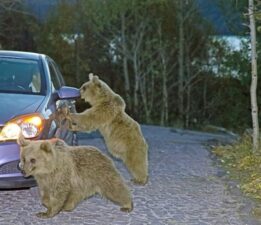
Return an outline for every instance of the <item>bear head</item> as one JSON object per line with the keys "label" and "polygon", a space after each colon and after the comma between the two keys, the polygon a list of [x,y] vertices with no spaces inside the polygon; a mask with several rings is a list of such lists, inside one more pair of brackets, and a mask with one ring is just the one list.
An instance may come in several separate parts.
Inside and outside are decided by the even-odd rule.
{"label": "bear head", "polygon": [[103,101],[109,97],[112,92],[112,91],[108,86],[106,83],[101,80],[100,80],[98,76],[91,73],[90,75],[89,73],[89,81],[84,83],[81,87],[80,90],[81,98],[88,102],[92,105],[94,105],[99,102]]}
{"label": "bear head", "polygon": [[20,136],[17,142],[20,146],[20,160],[19,167],[21,171],[25,177],[41,175],[44,175],[49,173],[53,171],[54,169],[55,161],[54,163],[55,157],[55,151],[53,148],[53,144],[49,141],[39,141],[41,140],[31,141],[27,140],[22,136]]}

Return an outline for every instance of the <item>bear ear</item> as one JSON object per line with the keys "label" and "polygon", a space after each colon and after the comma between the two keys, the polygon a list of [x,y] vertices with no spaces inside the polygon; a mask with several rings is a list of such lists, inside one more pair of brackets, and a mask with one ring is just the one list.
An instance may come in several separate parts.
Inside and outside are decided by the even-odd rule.
{"label": "bear ear", "polygon": [[52,151],[52,147],[50,143],[46,141],[45,141],[41,143],[40,148],[42,150],[46,152],[47,153],[51,153]]}
{"label": "bear ear", "polygon": [[92,80],[95,85],[99,87],[101,87],[101,83],[98,76],[96,75],[95,75]]}
{"label": "bear ear", "polygon": [[23,135],[22,134],[21,132],[17,140],[18,145],[21,145],[19,146],[24,147],[30,144],[30,141],[25,139]]}
{"label": "bear ear", "polygon": [[94,73],[90,73],[89,76],[89,80],[95,84],[96,85],[100,87],[101,85],[100,81],[98,76],[93,74]]}
{"label": "bear ear", "polygon": [[94,75],[92,79],[93,82],[95,83],[99,83],[99,77],[96,75]]}
{"label": "bear ear", "polygon": [[89,76],[89,80],[92,81],[93,77],[93,73],[90,73]]}

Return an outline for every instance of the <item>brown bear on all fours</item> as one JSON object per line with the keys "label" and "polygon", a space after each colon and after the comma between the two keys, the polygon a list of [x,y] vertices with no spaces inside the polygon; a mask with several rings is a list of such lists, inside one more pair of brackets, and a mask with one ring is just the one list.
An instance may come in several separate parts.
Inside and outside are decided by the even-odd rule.
{"label": "brown bear on all fours", "polygon": [[89,81],[83,84],[80,89],[81,96],[86,102],[90,103],[91,107],[83,112],[81,113],[71,113],[70,115],[72,126],[71,124],[71,129],[75,131],[92,131],[98,129],[103,136],[109,152],[114,156],[123,160],[129,171],[132,174],[134,182],[140,184],[146,184],[148,179],[148,146],[141,132],[140,125],[125,112],[125,101],[117,94],[104,82],[92,74],[89,74]]}
{"label": "brown bear on all fours", "polygon": [[72,211],[77,205],[81,201],[97,193],[106,198],[121,206],[122,211],[130,212],[133,206],[130,192],[124,181],[115,167],[111,159],[100,152],[97,148],[90,146],[69,146],[63,141],[59,139],[40,141],[30,141],[20,137],[18,141],[21,148],[20,155],[20,163],[19,165],[25,176],[33,176],[38,184],[42,205],[47,208],[47,211],[38,213],[37,216],[43,218],[49,218],[54,216],[61,211]]}

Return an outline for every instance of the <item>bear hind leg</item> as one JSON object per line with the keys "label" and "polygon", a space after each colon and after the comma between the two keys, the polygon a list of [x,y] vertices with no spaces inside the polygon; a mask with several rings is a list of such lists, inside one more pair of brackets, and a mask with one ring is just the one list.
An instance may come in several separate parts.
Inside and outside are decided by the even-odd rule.
{"label": "bear hind leg", "polygon": [[145,153],[142,157],[142,155],[137,156],[129,154],[129,155],[126,159],[125,163],[129,171],[132,175],[133,177],[132,182],[136,184],[143,185],[144,185],[147,183],[148,179],[148,166],[147,159]]}
{"label": "bear hind leg", "polygon": [[101,195],[105,197],[115,203],[121,206],[120,210],[126,212],[131,212],[133,208],[133,205],[131,197],[129,191],[125,185],[113,185],[109,188],[105,188],[107,189],[102,190]]}

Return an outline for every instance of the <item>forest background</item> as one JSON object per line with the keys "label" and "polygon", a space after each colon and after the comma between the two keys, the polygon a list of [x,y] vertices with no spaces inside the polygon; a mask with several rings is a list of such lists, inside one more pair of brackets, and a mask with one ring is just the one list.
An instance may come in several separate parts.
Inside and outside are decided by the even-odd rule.
{"label": "forest background", "polygon": [[[247,12],[248,2],[243,0],[105,0],[0,0],[0,43],[2,49],[40,52],[48,55],[58,63],[65,78],[67,85],[78,87],[87,80],[90,72],[97,74],[125,99],[127,106],[126,110],[130,115],[141,123],[195,129],[203,129],[209,125],[223,127],[238,132],[242,132],[246,129],[252,127],[250,97],[249,93],[251,77],[250,43]],[[82,110],[87,106],[78,100],[77,105],[78,112]],[[257,54],[259,55],[261,48],[259,44],[260,32],[257,32]],[[261,93],[257,92],[258,105],[260,105]],[[261,90],[259,81],[257,90]],[[261,69],[259,63],[258,72]]]}

